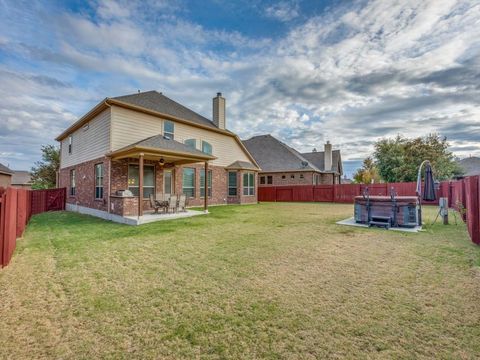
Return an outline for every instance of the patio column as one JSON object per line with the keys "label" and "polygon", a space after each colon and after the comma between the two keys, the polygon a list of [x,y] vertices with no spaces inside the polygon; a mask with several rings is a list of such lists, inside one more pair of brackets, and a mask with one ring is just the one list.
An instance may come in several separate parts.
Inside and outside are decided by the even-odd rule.
{"label": "patio column", "polygon": [[144,164],[144,154],[140,152],[139,157],[139,187],[138,208],[138,215],[139,219],[143,214],[143,185],[144,181],[143,177],[144,171],[143,172]]}
{"label": "patio column", "polygon": [[207,213],[208,213],[208,163],[206,160],[204,168],[204,212]]}

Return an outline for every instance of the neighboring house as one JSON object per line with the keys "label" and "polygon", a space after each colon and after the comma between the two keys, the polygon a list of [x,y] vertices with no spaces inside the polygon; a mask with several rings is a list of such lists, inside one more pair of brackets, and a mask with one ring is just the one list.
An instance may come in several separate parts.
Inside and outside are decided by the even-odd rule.
{"label": "neighboring house", "polygon": [[13,173],[14,172],[7,167],[0,163],[0,187],[5,188],[11,185],[11,180]]}
{"label": "neighboring house", "polygon": [[457,162],[463,171],[464,172],[461,177],[469,176],[480,175],[480,158],[478,157],[474,157],[470,156],[470,157],[459,160]]}
{"label": "neighboring house", "polygon": [[340,152],[339,150],[332,150],[332,146],[328,141],[325,145],[325,152],[300,153],[294,149],[269,134],[256,136],[242,142],[261,168],[259,175],[259,186],[303,185],[336,184],[341,183],[341,177],[343,173]]}
{"label": "neighboring house", "polygon": [[[225,100],[219,92],[213,100],[213,122],[156,91],[150,91],[105,99],[56,138],[61,144],[61,158],[59,174],[59,186],[67,188],[67,209],[80,211],[107,218],[108,213],[123,216],[142,215],[144,210],[150,210],[149,194],[187,194],[189,206],[204,206],[205,183],[207,183],[208,204],[240,204],[257,202],[257,179],[258,165],[245,148],[237,135],[226,129]],[[138,171],[143,165],[143,177]],[[205,167],[209,171],[205,182]],[[143,190],[138,188],[143,180]],[[141,203],[138,195],[142,194]]]}
{"label": "neighboring house", "polygon": [[11,184],[13,187],[31,189],[32,184],[31,179],[31,175],[29,171],[19,171],[15,170],[13,174]]}

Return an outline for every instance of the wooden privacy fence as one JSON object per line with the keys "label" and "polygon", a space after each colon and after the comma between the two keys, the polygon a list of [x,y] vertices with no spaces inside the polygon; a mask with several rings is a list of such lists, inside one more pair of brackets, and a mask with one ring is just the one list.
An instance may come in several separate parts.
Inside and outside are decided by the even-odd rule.
{"label": "wooden privacy fence", "polygon": [[[362,184],[311,185],[289,186],[271,186],[258,188],[258,200],[269,202],[320,202],[353,203],[356,196],[362,195],[368,185],[369,195],[389,195],[392,187],[398,196],[415,196],[416,192],[416,182],[408,182],[406,183],[391,183],[366,185]],[[480,176],[472,176],[461,180],[455,181],[446,181],[441,183],[436,197],[447,197],[449,200],[449,206],[459,211],[462,215],[464,221],[466,221],[472,241],[480,245]],[[434,205],[438,205],[438,200],[433,202],[422,202],[423,204]]]}
{"label": "wooden privacy fence", "polygon": [[14,252],[17,238],[22,236],[27,224],[32,215],[47,211],[65,210],[66,188],[59,189],[37,190],[18,189],[10,187],[6,189],[0,188],[0,265],[3,267],[7,266]]}

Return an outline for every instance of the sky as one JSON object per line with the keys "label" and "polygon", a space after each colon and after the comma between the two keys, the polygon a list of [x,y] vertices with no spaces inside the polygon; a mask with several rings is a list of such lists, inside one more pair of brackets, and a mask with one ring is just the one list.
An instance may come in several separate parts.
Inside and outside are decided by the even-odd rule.
{"label": "sky", "polygon": [[0,162],[14,169],[29,169],[41,156],[40,147],[45,144],[55,144],[54,138],[102,99],[141,91],[156,90],[209,118],[212,110],[212,98],[221,91],[227,100],[227,127],[245,139],[255,135],[270,133],[299,151],[321,150],[328,139],[341,152],[348,175],[371,153],[376,140],[401,134],[410,138],[434,132],[447,137],[452,152],[459,157],[480,156],[480,4],[479,0],[453,1],[448,0],[402,1],[315,1],[287,0],[278,2],[254,0],[225,1],[217,0],[190,1],[184,0],[133,1],[113,0],[68,1],[44,1],[0,0]]}

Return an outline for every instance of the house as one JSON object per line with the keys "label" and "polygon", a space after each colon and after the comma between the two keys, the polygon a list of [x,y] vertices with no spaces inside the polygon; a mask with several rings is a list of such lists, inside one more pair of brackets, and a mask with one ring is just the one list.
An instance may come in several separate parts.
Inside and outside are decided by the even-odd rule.
{"label": "house", "polygon": [[244,204],[257,202],[257,174],[260,169],[237,135],[226,129],[226,101],[220,92],[213,100],[213,120],[208,119],[156,91],[148,91],[129,95],[104,99],[56,138],[60,143],[59,187],[67,187],[67,210],[79,211],[118,221],[118,217],[133,216],[141,217],[145,211],[151,210],[149,198],[150,194],[157,196],[165,194],[187,194],[189,206],[207,206],[211,204]]}
{"label": "house", "polygon": [[335,184],[339,184],[343,173],[341,157],[339,150],[332,150],[332,146],[328,141],[325,145],[325,152],[320,152],[300,153],[271,135],[263,135],[255,136],[242,142],[255,159],[261,170],[259,174],[259,186],[304,185]]}
{"label": "house", "polygon": [[11,180],[13,173],[13,171],[11,170],[6,166],[0,163],[0,187],[5,188],[11,185]]}
{"label": "house", "polygon": [[19,171],[15,170],[13,174],[11,183],[12,187],[20,188],[31,189],[32,184],[31,179],[31,175],[29,171]]}
{"label": "house", "polygon": [[463,172],[462,176],[457,176],[457,178],[462,178],[467,176],[471,176],[480,175],[480,158],[478,157],[470,156],[470,157],[459,160],[457,160],[457,163]]}

